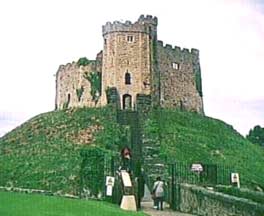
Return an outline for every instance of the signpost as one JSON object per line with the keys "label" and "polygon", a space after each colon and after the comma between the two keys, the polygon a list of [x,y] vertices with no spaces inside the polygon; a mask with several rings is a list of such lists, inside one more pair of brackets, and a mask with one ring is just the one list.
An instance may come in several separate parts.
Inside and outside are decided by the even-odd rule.
{"label": "signpost", "polygon": [[192,164],[191,169],[191,171],[200,173],[201,172],[203,171],[203,166],[200,164]]}
{"label": "signpost", "polygon": [[191,169],[191,171],[196,172],[198,175],[198,179],[200,183],[201,181],[200,174],[203,170],[203,166],[202,165],[197,163],[198,164],[192,164]]}
{"label": "signpost", "polygon": [[240,183],[239,174],[237,173],[231,173],[231,183],[239,188],[240,188]]}
{"label": "signpost", "polygon": [[122,182],[123,182],[124,187],[132,187],[132,184],[129,173],[125,171],[121,171]]}
{"label": "signpost", "polygon": [[125,210],[134,211],[138,210],[137,209],[135,197],[132,192],[132,182],[130,176],[128,172],[124,170],[121,170],[121,176],[124,189],[124,194],[122,198],[120,207]]}
{"label": "signpost", "polygon": [[113,189],[115,180],[115,178],[110,176],[106,176],[106,195],[108,196],[112,196]]}

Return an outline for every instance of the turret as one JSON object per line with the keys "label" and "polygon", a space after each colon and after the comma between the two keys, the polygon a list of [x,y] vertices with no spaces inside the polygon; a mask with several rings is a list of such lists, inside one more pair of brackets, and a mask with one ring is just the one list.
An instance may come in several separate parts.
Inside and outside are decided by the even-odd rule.
{"label": "turret", "polygon": [[[149,15],[145,16],[141,15],[137,21],[133,23],[129,21],[121,22],[117,21],[111,22],[107,22],[102,28],[102,32],[104,40],[103,62],[102,73],[102,84],[103,94],[109,88],[116,87],[120,97],[122,105],[120,104],[122,108],[135,108],[136,94],[150,94],[151,86],[150,87],[151,76],[152,52],[153,42],[157,37],[157,25],[158,23],[157,18]],[[103,95],[102,100],[102,104],[106,103],[106,97]]]}
{"label": "turret", "polygon": [[134,23],[133,23],[130,21],[125,21],[124,23],[119,21],[109,22],[102,26],[102,32],[103,36],[104,36],[109,33],[118,32],[139,32],[144,33],[151,34],[155,33],[153,32],[154,30],[156,34],[156,30],[158,22],[158,21],[157,17],[153,17],[150,15],[146,15],[148,16],[141,15],[138,20]]}

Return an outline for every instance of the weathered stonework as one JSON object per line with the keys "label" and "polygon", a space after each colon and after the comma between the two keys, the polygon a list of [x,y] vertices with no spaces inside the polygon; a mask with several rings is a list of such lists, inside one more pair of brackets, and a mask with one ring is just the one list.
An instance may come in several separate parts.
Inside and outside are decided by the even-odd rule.
{"label": "weathered stonework", "polygon": [[[156,17],[141,15],[138,20],[134,23],[127,21],[123,23],[116,21],[112,23],[108,22],[103,26],[102,30],[104,41],[103,51],[99,53],[96,60],[85,66],[79,66],[75,63],[69,64],[60,67],[57,73],[56,89],[56,107],[60,109],[68,107],[75,107],[86,106],[90,107],[99,106],[105,106],[107,102],[106,90],[110,88],[116,88],[120,104],[117,106],[123,109],[136,109],[137,95],[150,95],[152,106],[159,106],[167,108],[175,108],[203,113],[203,108],[201,78],[199,59],[199,51],[194,49],[190,51],[186,49],[174,48],[170,45],[163,46],[162,42],[157,40],[157,27],[158,21]],[[91,72],[100,72],[102,76],[101,87],[101,93],[99,101],[93,101],[90,93],[91,85],[89,81],[83,77],[85,72],[92,73]],[[78,98],[77,90],[83,88],[82,96]]]}
{"label": "weathered stonework", "polygon": [[158,63],[160,74],[160,101],[162,107],[179,108],[184,110],[195,111],[199,113],[203,113],[203,105],[202,98],[199,94],[198,90],[196,86],[196,76],[193,65],[196,60],[199,59],[199,54],[198,50],[192,49],[191,52],[187,49],[181,49],[178,47],[171,48],[173,47],[169,45],[163,46],[163,42],[158,41],[157,49],[158,59]]}
{"label": "weathered stonework", "polygon": [[181,198],[178,206],[180,211],[197,215],[206,216],[208,215],[213,216],[262,216],[264,212],[264,205],[260,203],[257,203],[247,199],[236,197],[221,193],[209,190],[198,186],[185,184],[180,184],[180,196]]}
{"label": "weathered stonework", "polygon": [[[60,66],[58,71],[56,75],[56,108],[61,109],[69,107],[85,107],[83,106],[91,107],[100,106],[92,100],[92,96],[90,92],[91,90],[91,83],[84,76],[92,72],[101,71],[102,59],[102,53],[100,52],[97,56],[96,61],[91,61],[88,65],[84,66],[80,66],[75,62]],[[81,95],[79,99],[78,97],[77,91],[83,87],[83,91]],[[68,103],[67,107],[64,106]]]}

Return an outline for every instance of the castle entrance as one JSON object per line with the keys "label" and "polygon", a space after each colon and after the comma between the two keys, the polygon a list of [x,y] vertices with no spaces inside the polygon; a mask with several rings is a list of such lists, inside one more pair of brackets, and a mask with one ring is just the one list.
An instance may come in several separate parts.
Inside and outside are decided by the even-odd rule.
{"label": "castle entrance", "polygon": [[128,94],[124,94],[123,97],[123,101],[122,99],[123,105],[124,106],[122,106],[124,110],[127,110],[132,108],[132,96]]}

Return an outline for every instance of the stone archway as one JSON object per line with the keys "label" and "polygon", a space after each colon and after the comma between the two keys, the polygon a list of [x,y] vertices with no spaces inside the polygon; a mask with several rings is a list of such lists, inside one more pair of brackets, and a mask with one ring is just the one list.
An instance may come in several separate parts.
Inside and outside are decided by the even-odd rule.
{"label": "stone archway", "polygon": [[132,96],[128,94],[124,94],[123,97],[122,103],[123,102],[122,106],[124,110],[131,109],[132,109]]}

